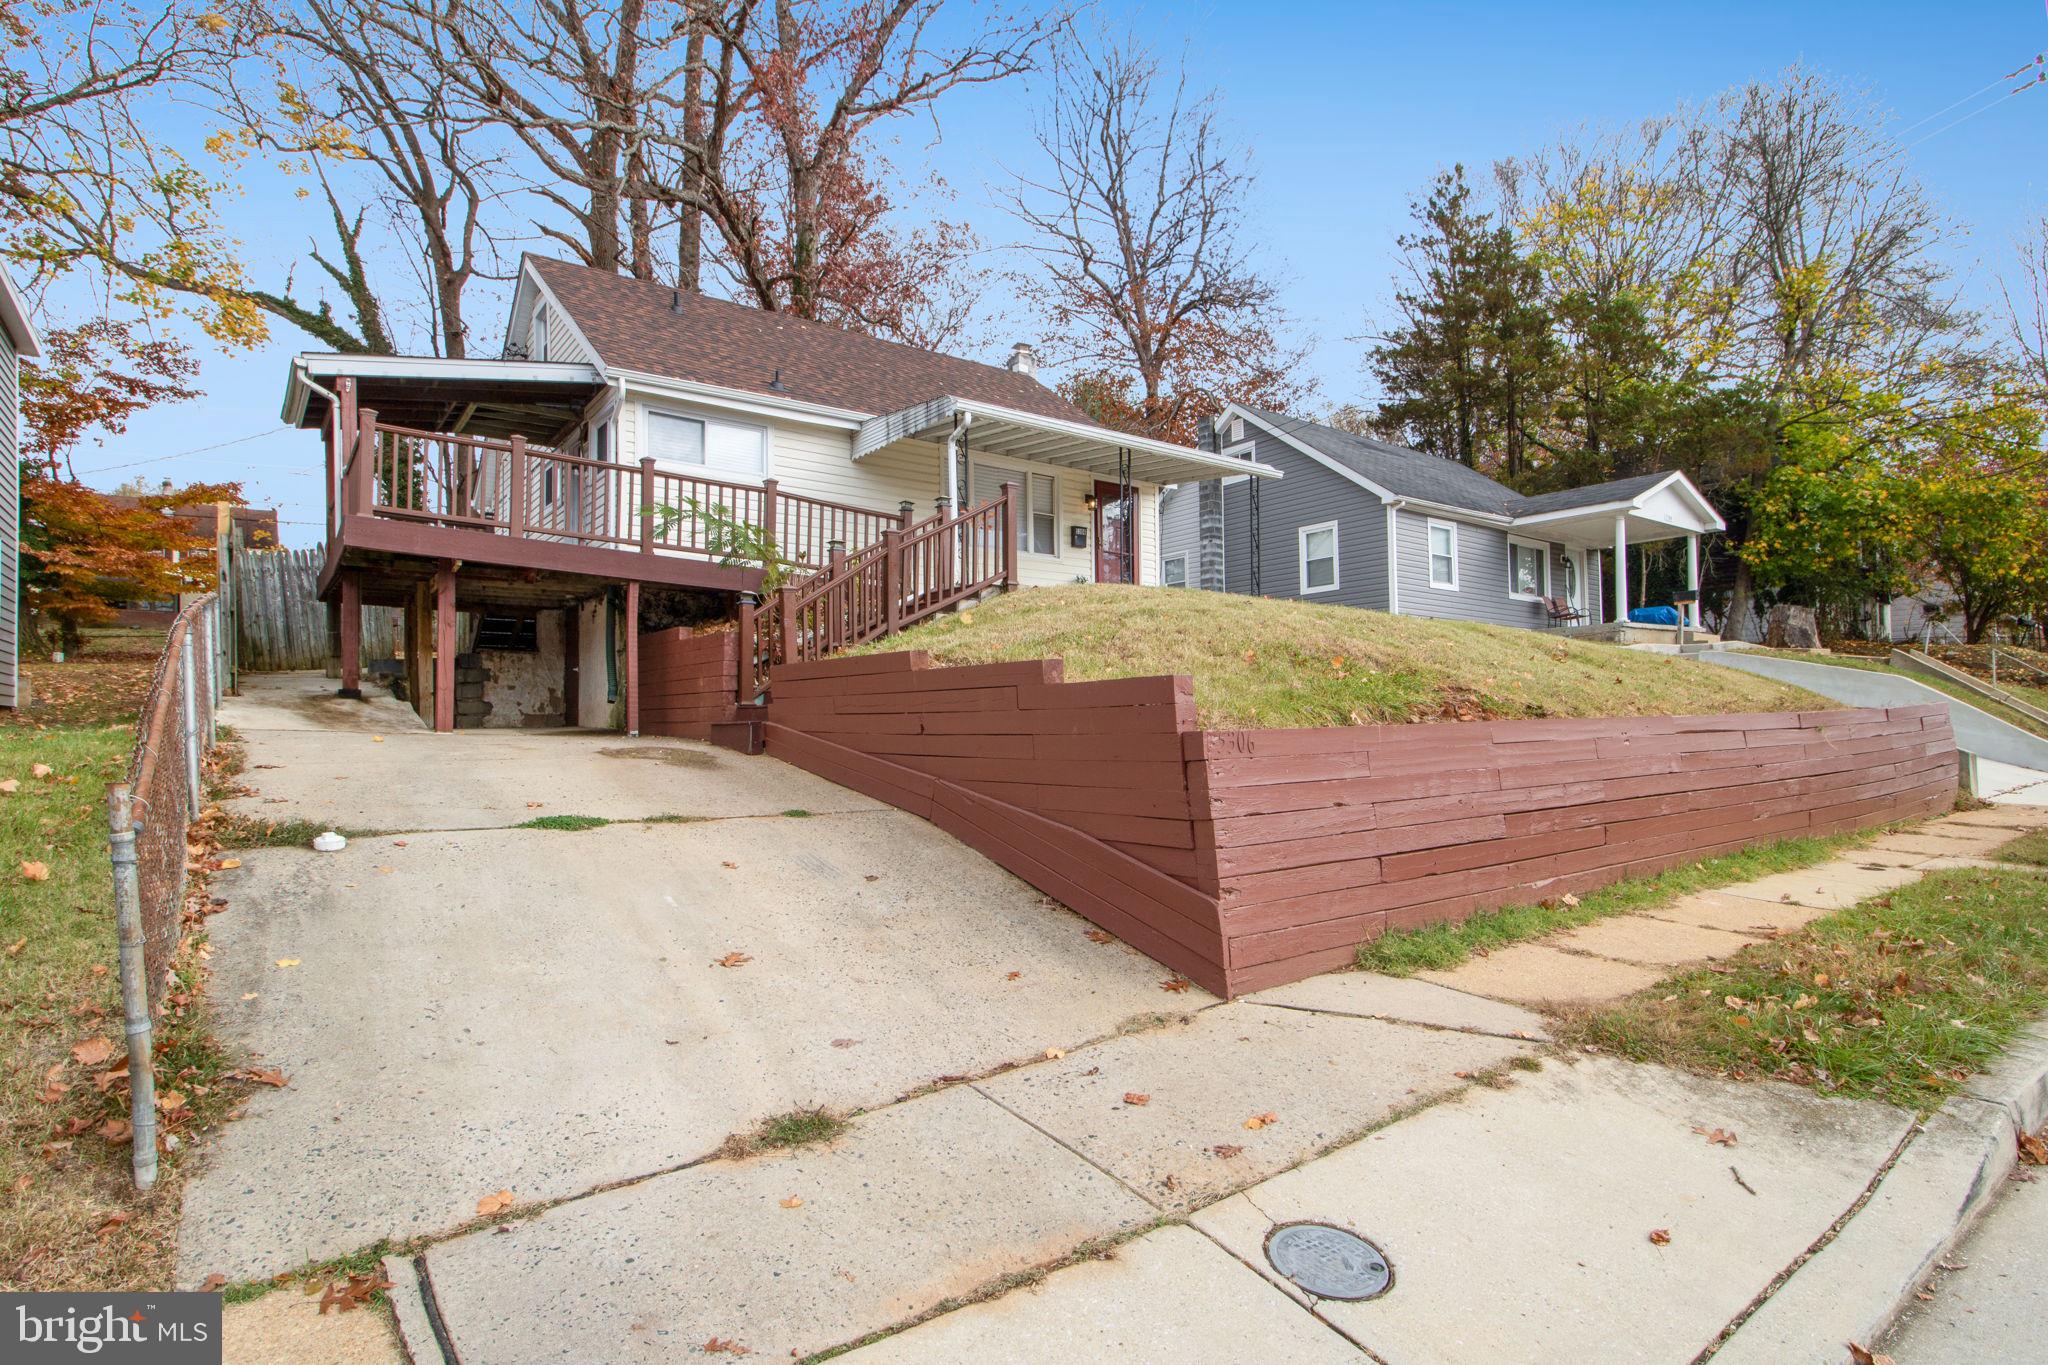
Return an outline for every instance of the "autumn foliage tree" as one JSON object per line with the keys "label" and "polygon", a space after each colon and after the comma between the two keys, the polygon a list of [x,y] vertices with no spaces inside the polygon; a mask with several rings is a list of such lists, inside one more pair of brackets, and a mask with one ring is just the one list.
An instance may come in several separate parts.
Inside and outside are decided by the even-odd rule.
{"label": "autumn foliage tree", "polygon": [[1190,93],[1184,72],[1168,74],[1138,42],[1106,35],[1061,51],[1052,72],[1053,96],[1036,132],[1045,170],[1020,182],[1009,195],[1010,209],[1029,232],[1025,247],[1040,268],[1018,277],[1019,292],[1046,320],[1052,357],[1073,367],[1064,393],[1099,421],[1138,434],[1192,443],[1197,420],[1233,400],[1280,411],[1299,405],[1314,387],[1300,372],[1306,349],[1289,343],[1277,284],[1254,264],[1255,244],[1243,229],[1256,196],[1245,156],[1224,137],[1215,97]]}
{"label": "autumn foliage tree", "polygon": [[43,336],[44,357],[21,368],[19,385],[23,429],[22,451],[50,477],[75,476],[71,468],[72,453],[91,431],[120,436],[134,414],[151,407],[198,397],[191,384],[199,368],[187,350],[176,342],[148,335],[136,326],[98,318],[75,327],[50,329]]}
{"label": "autumn foliage tree", "polygon": [[120,501],[76,482],[51,476],[44,468],[25,463],[22,493],[21,595],[32,628],[41,633],[53,627],[67,653],[77,649],[82,628],[112,621],[120,602],[160,600],[210,588],[215,580],[210,541],[195,533],[187,522],[166,514],[175,508],[241,500],[236,484],[195,484],[163,494]]}

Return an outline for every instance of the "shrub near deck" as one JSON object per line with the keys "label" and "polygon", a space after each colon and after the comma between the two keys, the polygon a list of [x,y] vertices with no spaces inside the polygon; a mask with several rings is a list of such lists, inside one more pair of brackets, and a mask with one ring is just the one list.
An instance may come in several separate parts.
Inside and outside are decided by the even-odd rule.
{"label": "shrub near deck", "polygon": [[1953,800],[1956,760],[1945,707],[1239,731],[1197,730],[1194,688],[1187,678],[1158,677],[1067,683],[1059,659],[937,669],[922,653],[893,653],[778,667],[766,726],[771,753],[931,820],[1033,884],[1211,990],[1232,995],[1339,967],[1376,934],[1579,890],[1771,838],[1843,830],[1941,810]]}

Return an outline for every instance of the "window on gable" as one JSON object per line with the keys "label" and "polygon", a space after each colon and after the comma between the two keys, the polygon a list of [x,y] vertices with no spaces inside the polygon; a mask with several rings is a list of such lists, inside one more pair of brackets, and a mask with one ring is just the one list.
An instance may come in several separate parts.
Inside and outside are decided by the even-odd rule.
{"label": "window on gable", "polygon": [[1184,554],[1165,558],[1162,564],[1162,581],[1165,586],[1171,588],[1185,588],[1187,584],[1187,558]]}
{"label": "window on gable", "polygon": [[1429,560],[1429,582],[1432,587],[1455,590],[1458,584],[1457,561],[1457,538],[1455,524],[1431,520],[1427,524]]}
{"label": "window on gable", "polygon": [[1300,591],[1305,594],[1329,591],[1338,587],[1338,529],[1335,522],[1301,528],[1298,533],[1298,546],[1300,558]]}
{"label": "window on gable", "polygon": [[1545,550],[1543,546],[1514,541],[1509,544],[1510,556],[1510,595],[1517,597],[1534,599],[1544,596],[1546,591]]}
{"label": "window on gable", "polygon": [[529,351],[529,358],[536,361],[546,361],[548,356],[549,322],[548,308],[544,303],[536,307],[531,328]]}

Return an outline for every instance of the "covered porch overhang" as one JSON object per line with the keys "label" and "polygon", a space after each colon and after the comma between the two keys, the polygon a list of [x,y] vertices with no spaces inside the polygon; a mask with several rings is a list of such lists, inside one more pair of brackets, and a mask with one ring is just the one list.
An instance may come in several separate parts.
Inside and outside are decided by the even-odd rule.
{"label": "covered porch overhang", "polygon": [[1083,422],[1044,416],[948,395],[865,421],[856,434],[852,454],[856,461],[899,441],[960,441],[976,453],[1081,470],[1108,481],[1164,485],[1241,475],[1263,478],[1281,478],[1281,471],[1269,465],[1120,432]]}
{"label": "covered porch overhang", "polygon": [[1699,600],[1700,572],[1699,538],[1704,534],[1725,529],[1725,520],[1683,473],[1673,473],[1631,495],[1513,517],[1510,533],[1587,549],[1612,549],[1617,604],[1627,604],[1629,575],[1627,547],[1683,539],[1686,547],[1687,585],[1693,600],[1684,608],[1688,627],[1697,631],[1701,625]]}
{"label": "covered porch overhang", "polygon": [[595,366],[578,363],[303,353],[292,361],[281,415],[287,424],[309,430],[326,426],[346,409],[375,411],[382,422],[420,430],[503,440],[515,434],[543,445],[553,445],[578,422],[592,400],[607,386]]}

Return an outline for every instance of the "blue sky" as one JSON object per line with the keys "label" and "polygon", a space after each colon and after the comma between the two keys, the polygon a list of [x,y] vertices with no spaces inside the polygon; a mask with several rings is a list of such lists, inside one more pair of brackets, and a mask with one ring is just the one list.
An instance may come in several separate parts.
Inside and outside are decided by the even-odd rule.
{"label": "blue sky", "polygon": [[[1919,123],[2048,48],[2045,0],[1976,0],[1964,5],[1800,3],[1642,4],[1319,4],[1217,0],[1190,6],[1106,7],[1171,54],[1185,48],[1194,84],[1218,87],[1228,122],[1253,155],[1262,187],[1252,229],[1304,335],[1316,343],[1309,362],[1327,404],[1367,396],[1356,338],[1387,305],[1409,197],[1439,169],[1459,160],[1478,173],[1497,158],[1531,151],[1581,123],[1624,125],[1800,62],[1868,88],[1901,126]],[[227,355],[202,342],[204,399],[138,417],[127,435],[76,455],[89,482],[108,488],[129,476],[243,480],[252,502],[280,507],[287,545],[317,540],[320,451],[313,434],[274,431],[288,357],[311,343],[280,324],[266,348]],[[1967,232],[1952,260],[1972,298],[1983,303],[2019,229],[2048,209],[2048,86],[2002,100],[2003,85],[1904,134],[1912,166],[1942,208]],[[954,188],[960,212],[994,245],[1010,240],[1011,228],[988,192],[1004,171],[1029,168],[1028,89],[1015,85],[960,92],[944,103],[938,143],[925,124],[900,129],[898,159],[913,169],[926,160]],[[283,269],[320,225],[282,188],[253,184],[231,214],[257,272]],[[994,349],[1031,336],[1029,322],[992,296]],[[199,111],[165,110],[166,131],[196,141],[207,123]],[[499,328],[495,297],[475,314],[488,337]],[[233,441],[215,452],[179,453]]]}

